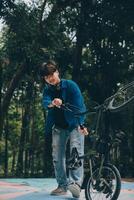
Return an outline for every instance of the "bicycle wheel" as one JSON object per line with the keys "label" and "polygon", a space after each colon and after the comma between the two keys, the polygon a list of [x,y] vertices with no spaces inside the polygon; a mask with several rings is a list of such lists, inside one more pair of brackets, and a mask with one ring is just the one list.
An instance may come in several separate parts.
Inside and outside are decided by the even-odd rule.
{"label": "bicycle wheel", "polygon": [[90,176],[89,175],[85,190],[85,194],[86,200],[117,200],[118,197],[120,193],[121,185],[121,179],[120,174],[116,167],[115,166],[110,164],[107,164],[102,167],[101,174],[100,172],[100,168],[99,166],[94,168],[93,170],[92,177]]}
{"label": "bicycle wheel", "polygon": [[134,103],[134,81],[130,83],[123,87],[124,88],[119,89],[115,95],[113,95],[109,103],[108,108],[111,112],[117,112],[123,109],[127,106],[129,105],[127,104],[131,105],[129,104]]}

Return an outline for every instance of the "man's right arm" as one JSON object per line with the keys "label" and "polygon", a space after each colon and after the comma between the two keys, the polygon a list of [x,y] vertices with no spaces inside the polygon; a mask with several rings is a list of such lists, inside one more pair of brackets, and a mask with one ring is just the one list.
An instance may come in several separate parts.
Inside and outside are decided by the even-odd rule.
{"label": "man's right arm", "polygon": [[62,100],[58,98],[56,98],[52,99],[50,92],[47,88],[45,88],[43,94],[43,107],[47,109],[50,108],[55,107],[53,106],[60,107],[62,103]]}
{"label": "man's right arm", "polygon": [[43,94],[43,107],[47,109],[50,108],[55,107],[53,106],[60,107],[62,103],[62,100],[58,98],[56,98],[52,99],[50,91],[46,88],[45,87]]}
{"label": "man's right arm", "polygon": [[45,88],[43,92],[43,102],[42,100],[43,107],[47,109],[53,107],[52,102],[52,98],[49,90],[47,89],[49,88]]}

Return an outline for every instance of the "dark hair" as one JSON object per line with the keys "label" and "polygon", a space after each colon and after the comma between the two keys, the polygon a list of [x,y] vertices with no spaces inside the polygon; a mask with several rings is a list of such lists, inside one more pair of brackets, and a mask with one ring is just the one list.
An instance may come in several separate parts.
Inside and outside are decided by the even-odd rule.
{"label": "dark hair", "polygon": [[48,61],[46,62],[48,63],[42,63],[40,69],[40,76],[42,77],[46,76],[51,75],[57,70],[58,70],[58,67],[56,63],[54,62],[56,61],[50,60]]}

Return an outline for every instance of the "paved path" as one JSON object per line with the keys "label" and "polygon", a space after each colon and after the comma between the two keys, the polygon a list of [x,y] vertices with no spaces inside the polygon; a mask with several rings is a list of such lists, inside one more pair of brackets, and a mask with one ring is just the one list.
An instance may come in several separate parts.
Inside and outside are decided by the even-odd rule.
{"label": "paved path", "polygon": [[[49,195],[51,190],[55,188],[57,184],[56,183],[55,179],[46,179],[36,178],[30,179],[32,178],[28,179],[0,179],[0,200],[45,200],[54,200],[52,199],[59,200],[71,200],[73,199],[70,192],[65,196],[55,197]],[[122,181],[122,188],[121,193],[118,199],[119,200],[134,200],[134,182],[130,182]],[[85,198],[84,194],[84,190],[83,190],[79,199],[82,200],[86,199]]]}

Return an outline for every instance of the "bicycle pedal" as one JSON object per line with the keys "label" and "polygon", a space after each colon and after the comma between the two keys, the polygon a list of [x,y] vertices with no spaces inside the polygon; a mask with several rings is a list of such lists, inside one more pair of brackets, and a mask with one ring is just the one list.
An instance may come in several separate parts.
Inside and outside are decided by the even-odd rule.
{"label": "bicycle pedal", "polygon": [[105,194],[107,194],[106,197],[108,196],[108,198],[111,193],[112,195],[112,191],[110,187],[106,186],[106,187],[103,192]]}
{"label": "bicycle pedal", "polygon": [[106,198],[110,198],[108,197],[113,193],[108,193],[106,196]]}

